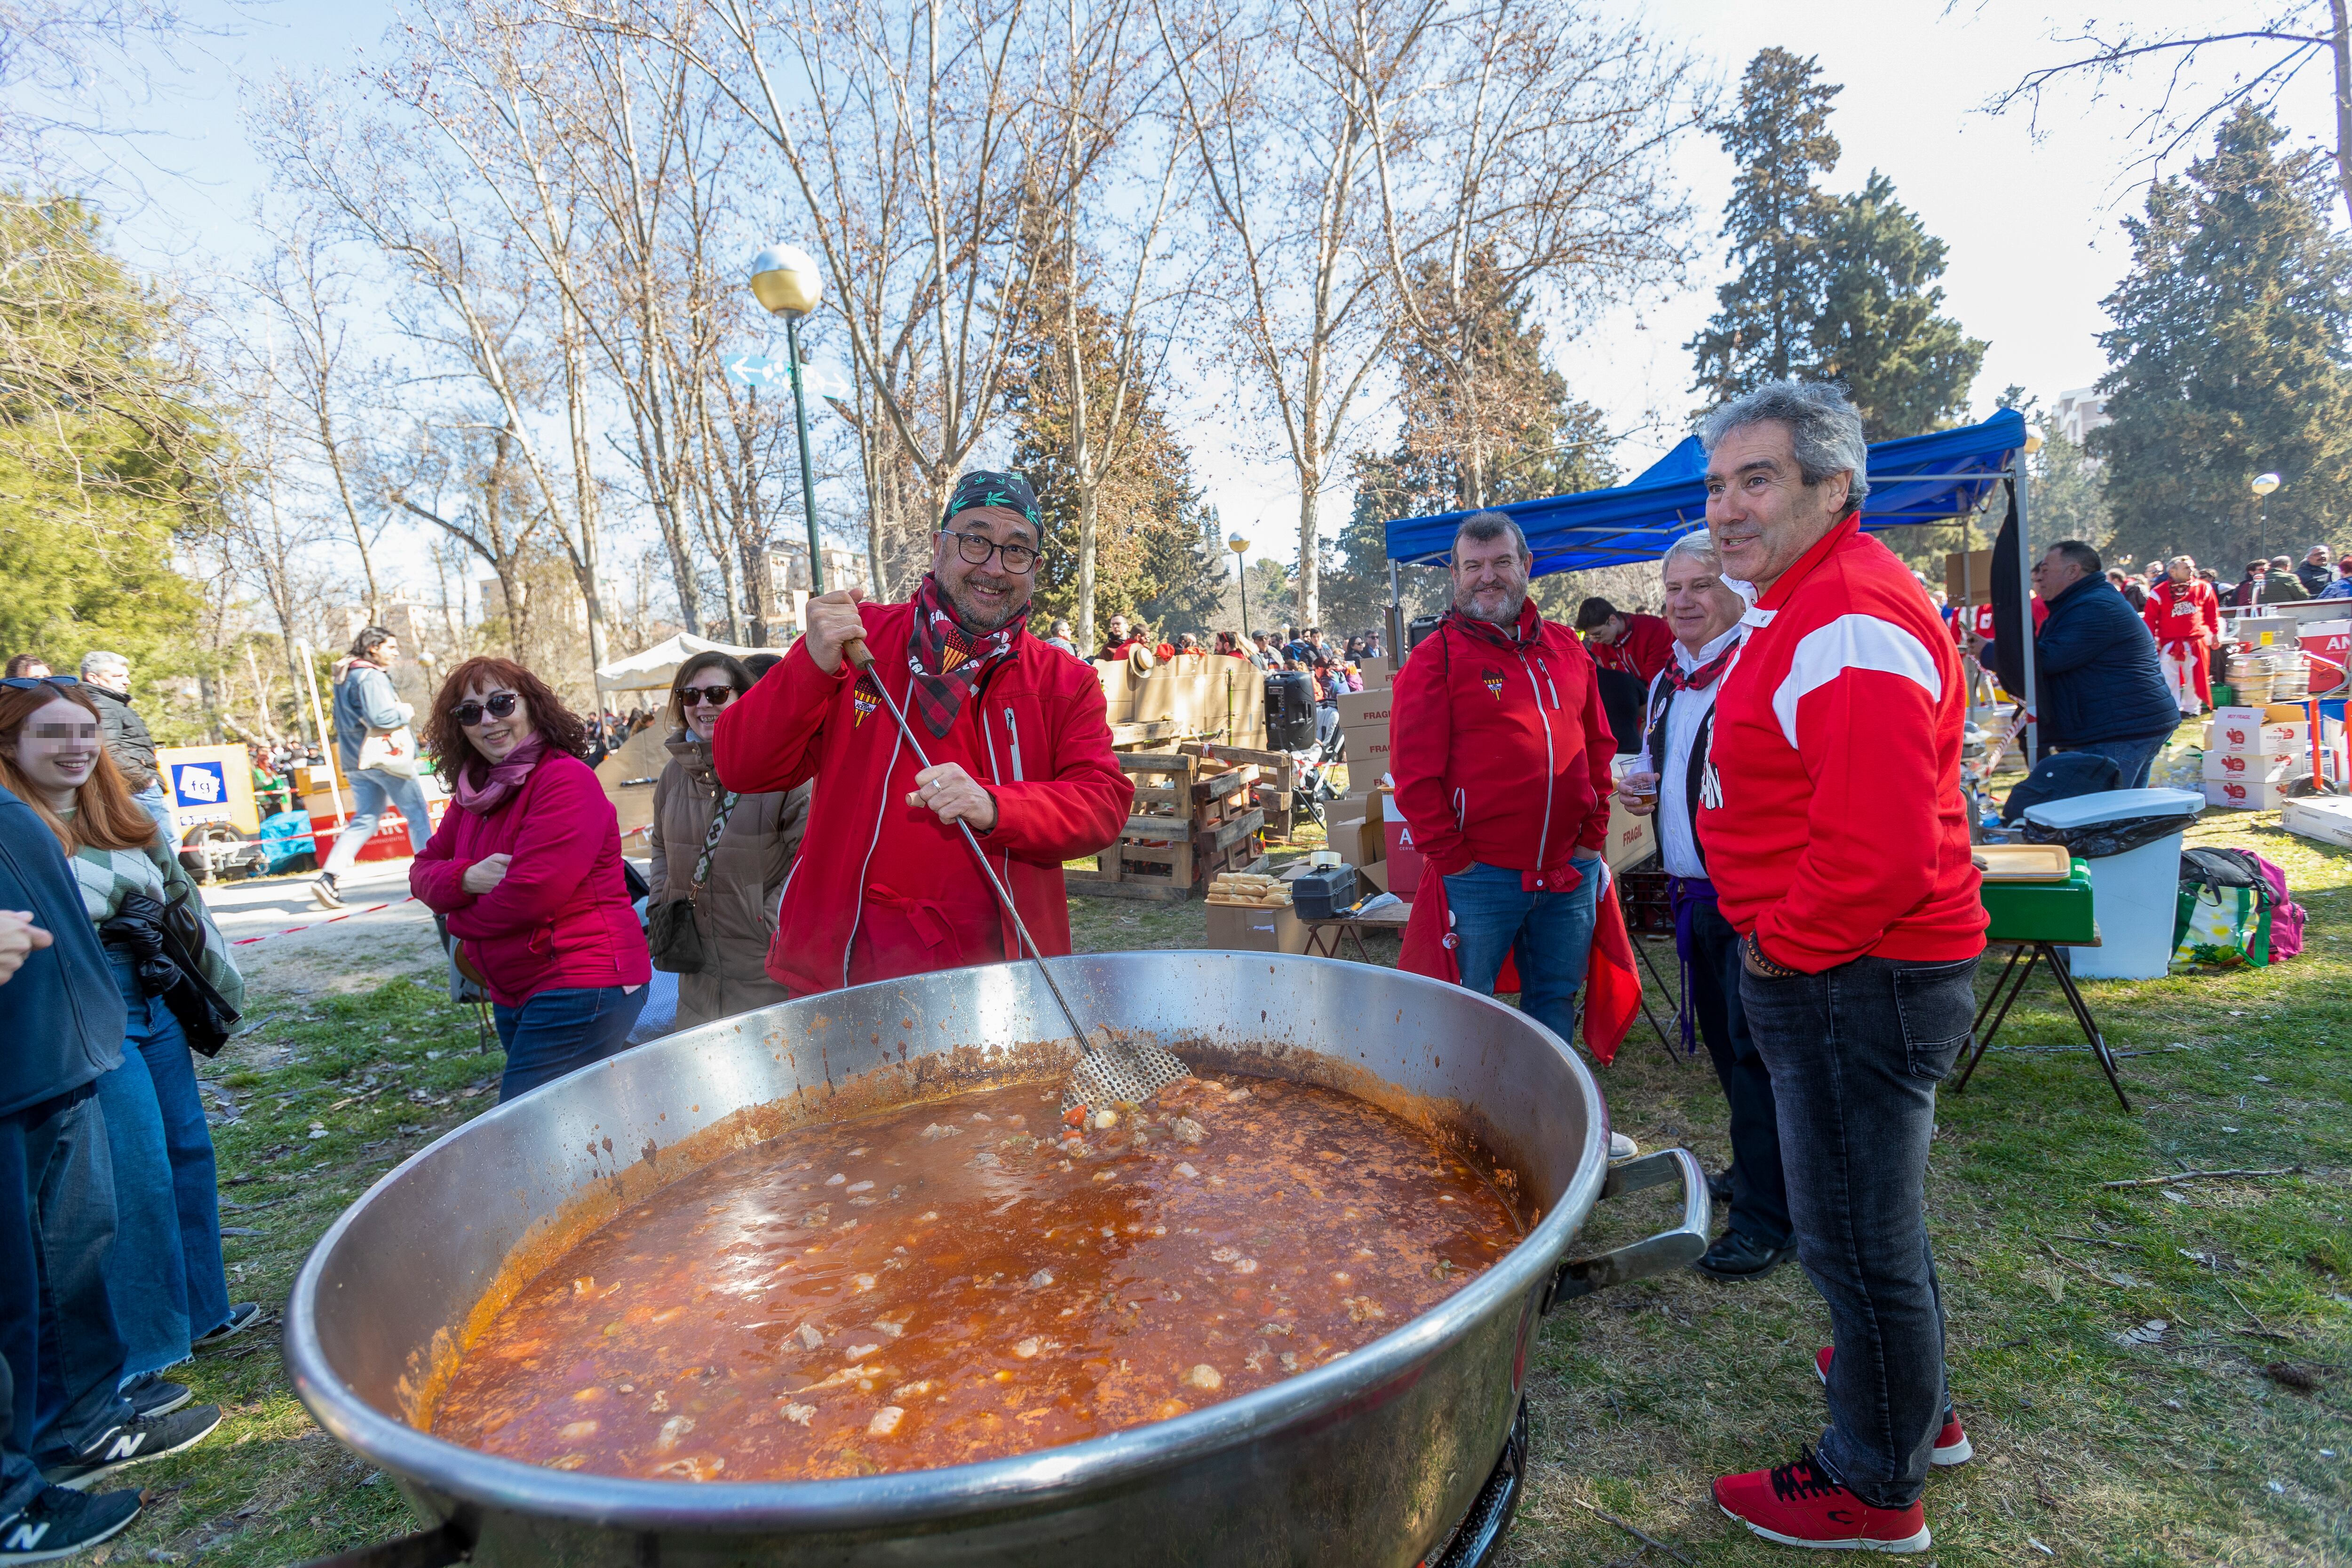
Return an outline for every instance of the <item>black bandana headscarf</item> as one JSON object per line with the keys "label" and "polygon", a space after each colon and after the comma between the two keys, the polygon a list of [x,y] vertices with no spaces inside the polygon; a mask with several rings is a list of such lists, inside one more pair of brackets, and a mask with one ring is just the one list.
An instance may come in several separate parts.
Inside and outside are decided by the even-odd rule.
{"label": "black bandana headscarf", "polygon": [[961,475],[942,515],[940,526],[943,530],[961,510],[997,506],[1016,510],[1042,533],[1042,520],[1034,492],[1023,475],[1008,471],[975,470]]}

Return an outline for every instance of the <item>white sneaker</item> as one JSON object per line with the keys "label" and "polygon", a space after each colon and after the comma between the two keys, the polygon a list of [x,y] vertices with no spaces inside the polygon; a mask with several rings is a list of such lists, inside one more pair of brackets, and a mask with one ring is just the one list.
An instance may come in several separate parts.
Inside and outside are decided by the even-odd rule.
{"label": "white sneaker", "polygon": [[1640,1147],[1636,1142],[1623,1134],[1612,1131],[1611,1135],[1610,1157],[1612,1161],[1633,1158],[1640,1152]]}
{"label": "white sneaker", "polygon": [[312,899],[322,909],[341,909],[344,904],[331,875],[323,873],[312,880],[310,889]]}

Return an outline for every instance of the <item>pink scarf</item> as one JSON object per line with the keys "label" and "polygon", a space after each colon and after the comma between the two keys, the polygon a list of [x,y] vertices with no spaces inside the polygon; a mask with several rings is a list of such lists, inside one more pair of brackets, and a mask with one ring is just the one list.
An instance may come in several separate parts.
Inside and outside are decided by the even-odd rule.
{"label": "pink scarf", "polygon": [[475,783],[478,765],[488,761],[478,754],[458,773],[454,794],[457,805],[479,816],[495,813],[530,775],[545,753],[544,741],[535,735],[510,752],[503,761],[488,766],[481,783]]}

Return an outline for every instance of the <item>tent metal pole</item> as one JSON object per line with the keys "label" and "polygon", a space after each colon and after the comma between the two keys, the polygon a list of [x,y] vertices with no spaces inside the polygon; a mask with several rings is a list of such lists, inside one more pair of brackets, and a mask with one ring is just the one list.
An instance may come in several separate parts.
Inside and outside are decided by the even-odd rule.
{"label": "tent metal pole", "polygon": [[2022,738],[2024,761],[2029,773],[2039,760],[2038,697],[2032,612],[2033,587],[2032,574],[2033,557],[2029,545],[2028,489],[2024,451],[2021,447],[2011,455],[2011,478],[2018,521],[2018,557],[2021,584],[2021,611],[2020,634],[2027,720]]}
{"label": "tent metal pole", "polygon": [[1402,657],[1404,631],[1402,616],[1400,582],[1397,562],[1391,558],[1387,563],[1391,598],[1386,617],[1385,638],[1389,658],[1392,666]]}

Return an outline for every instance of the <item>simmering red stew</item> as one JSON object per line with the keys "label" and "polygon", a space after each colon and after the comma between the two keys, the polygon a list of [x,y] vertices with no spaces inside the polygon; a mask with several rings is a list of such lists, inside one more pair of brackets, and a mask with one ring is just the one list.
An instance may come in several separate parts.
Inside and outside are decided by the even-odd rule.
{"label": "simmering red stew", "polygon": [[455,1443],[561,1468],[677,1480],[806,1479],[948,1466],[1071,1443],[1229,1399],[1347,1353],[1434,1305],[1499,1258],[1519,1237],[1513,1213],[1469,1165],[1398,1118],[1338,1091],[1270,1079],[1192,1079],[1082,1131],[1064,1126],[1050,1085],[985,1089],[850,1122],[808,1127],[724,1159],[618,1216],[535,1279],[467,1352],[433,1414],[431,1430]]}

